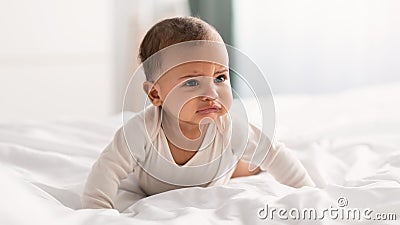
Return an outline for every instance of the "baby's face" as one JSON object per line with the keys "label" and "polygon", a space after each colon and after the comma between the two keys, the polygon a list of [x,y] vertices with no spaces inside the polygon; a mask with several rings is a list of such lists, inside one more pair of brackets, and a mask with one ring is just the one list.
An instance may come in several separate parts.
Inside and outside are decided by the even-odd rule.
{"label": "baby's face", "polygon": [[215,120],[219,117],[227,113],[232,103],[232,98],[231,87],[229,77],[229,70],[224,66],[218,64],[207,62],[190,62],[175,67],[164,74],[156,83],[158,93],[163,110],[173,115],[181,121],[198,124],[205,118],[209,118]]}

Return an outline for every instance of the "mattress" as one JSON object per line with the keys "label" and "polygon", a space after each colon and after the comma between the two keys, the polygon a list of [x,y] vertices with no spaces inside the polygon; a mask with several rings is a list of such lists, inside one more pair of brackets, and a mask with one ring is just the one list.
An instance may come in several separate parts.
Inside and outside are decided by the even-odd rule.
{"label": "mattress", "polygon": [[[112,138],[114,133],[121,125],[122,118],[120,114],[101,120],[80,120],[68,119],[48,121],[21,121],[0,124],[0,173],[1,187],[0,224],[6,225],[45,224],[178,224],[358,224],[400,224],[400,84],[389,84],[355,89],[333,94],[316,96],[300,95],[276,95],[274,99],[276,110],[276,138],[291,148],[309,172],[317,187],[292,188],[279,183],[267,172],[248,177],[233,178],[227,185],[204,188],[192,187],[170,191],[147,197],[142,193],[132,177],[124,180],[118,196],[120,213],[117,209],[81,209],[80,200],[85,180],[93,163]],[[255,105],[255,100],[247,100],[250,105]]]}

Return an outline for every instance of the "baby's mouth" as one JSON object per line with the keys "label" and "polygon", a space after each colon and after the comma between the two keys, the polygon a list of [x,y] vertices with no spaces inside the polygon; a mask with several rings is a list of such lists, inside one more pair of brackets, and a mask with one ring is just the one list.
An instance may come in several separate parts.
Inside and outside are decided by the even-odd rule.
{"label": "baby's mouth", "polygon": [[217,113],[221,111],[221,107],[216,105],[212,105],[214,106],[208,106],[200,109],[195,112],[201,114]]}

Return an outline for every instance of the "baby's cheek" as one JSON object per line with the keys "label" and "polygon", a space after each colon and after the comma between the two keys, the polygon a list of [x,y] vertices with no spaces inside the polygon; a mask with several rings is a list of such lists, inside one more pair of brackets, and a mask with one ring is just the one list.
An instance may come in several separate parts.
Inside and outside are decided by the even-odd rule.
{"label": "baby's cheek", "polygon": [[168,103],[168,111],[173,115],[182,120],[192,120],[194,115],[200,106],[204,105],[204,102],[202,100],[201,93],[197,93],[194,91],[176,91],[175,93],[171,94]]}
{"label": "baby's cheek", "polygon": [[186,95],[177,89],[172,90],[174,91],[169,92],[163,103],[163,106],[164,110],[165,110],[176,117],[178,117],[181,112],[182,111],[184,106],[189,100]]}
{"label": "baby's cheek", "polygon": [[224,86],[219,90],[219,94],[220,102],[227,111],[229,110],[232,104],[233,100],[233,98],[230,86]]}

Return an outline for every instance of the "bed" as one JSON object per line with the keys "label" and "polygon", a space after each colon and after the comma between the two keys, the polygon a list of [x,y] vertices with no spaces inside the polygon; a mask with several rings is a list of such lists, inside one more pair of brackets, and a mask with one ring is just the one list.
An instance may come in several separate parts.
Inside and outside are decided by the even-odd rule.
{"label": "bed", "polygon": [[[205,188],[187,188],[170,191],[145,198],[131,178],[124,181],[124,189],[119,194],[120,199],[131,200],[135,204],[121,203],[122,213],[115,209],[81,209],[80,199],[85,179],[92,165],[102,150],[106,146],[121,123],[121,115],[117,115],[101,120],[86,121],[67,119],[52,121],[21,121],[0,124],[0,172],[1,188],[0,225],[49,224],[109,224],[292,224],[400,224],[400,84],[389,84],[360,88],[327,95],[312,96],[304,95],[275,95],[277,121],[276,126],[276,138],[283,142],[292,149],[307,169],[318,188],[305,187],[298,189],[279,184],[266,171],[254,176],[232,179],[228,185]],[[362,213],[369,210],[369,215],[362,214],[359,220],[357,216],[347,218],[342,212],[357,208]],[[329,208],[337,209],[338,216],[327,214]],[[310,211],[306,216],[307,209],[314,209],[318,216],[316,219]],[[300,218],[303,213],[307,218]]]}

